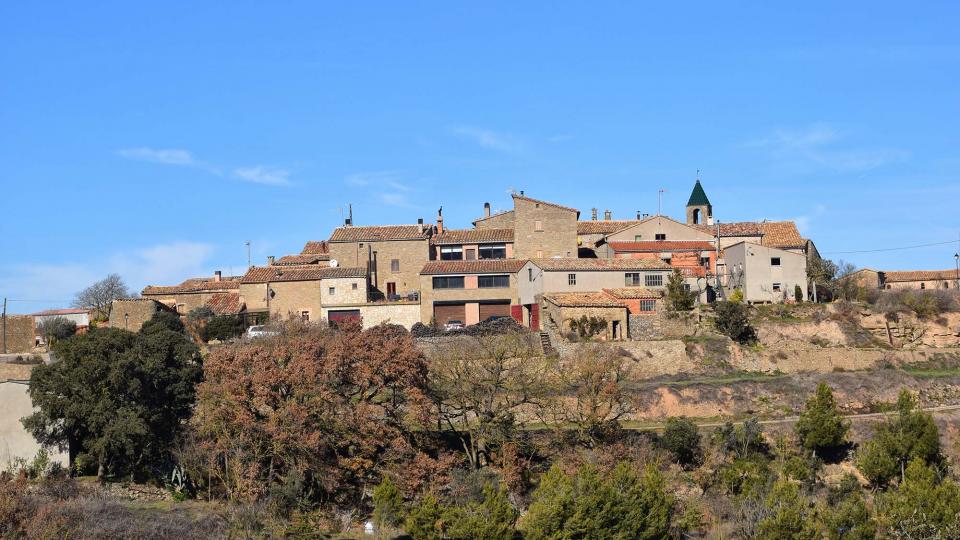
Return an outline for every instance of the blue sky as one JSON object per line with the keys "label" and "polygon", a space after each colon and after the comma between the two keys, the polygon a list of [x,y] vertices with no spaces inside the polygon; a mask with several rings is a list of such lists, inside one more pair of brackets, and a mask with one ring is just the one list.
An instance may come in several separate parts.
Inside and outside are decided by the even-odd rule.
{"label": "blue sky", "polygon": [[949,241],[958,239],[960,72],[957,3],[805,2],[789,6],[768,2],[650,3],[460,2],[161,2],[8,2],[0,6],[0,173],[4,216],[0,241],[0,294],[15,299],[14,313],[65,305],[77,290],[112,271],[120,272],[134,288],[222,270],[240,274],[246,267],[245,241],[251,240],[254,261],[299,251],[306,240],[326,238],[352,202],[356,224],[411,223],[421,216],[431,221],[442,204],[447,226],[467,227],[488,200],[495,209],[509,207],[509,189],[580,208],[584,218],[593,206],[622,218],[656,210],[658,188],[665,188],[664,214],[680,216],[698,170],[719,220],[794,219],[827,256],[879,268],[952,268],[956,244],[854,255],[841,252]]}

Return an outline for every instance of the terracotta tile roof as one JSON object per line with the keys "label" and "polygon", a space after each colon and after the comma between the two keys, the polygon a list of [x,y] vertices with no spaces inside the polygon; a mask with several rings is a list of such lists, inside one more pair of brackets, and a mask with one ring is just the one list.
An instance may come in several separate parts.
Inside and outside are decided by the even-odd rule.
{"label": "terracotta tile roof", "polygon": [[544,295],[544,299],[560,307],[625,307],[622,302],[608,295],[601,292],[567,292],[565,293],[553,293]]}
{"label": "terracotta tile roof", "polygon": [[565,271],[569,270],[592,271],[619,271],[642,270],[669,270],[672,266],[657,259],[602,259],[580,258],[549,258],[545,259],[531,259],[531,262],[546,271]]}
{"label": "terracotta tile roof", "polygon": [[887,271],[883,272],[885,282],[931,281],[946,280],[957,280],[957,271],[954,269],[952,270],[916,271]]}
{"label": "terracotta tile roof", "polygon": [[712,250],[716,248],[713,243],[705,241],[642,241],[638,242],[609,242],[608,244],[614,251],[627,252],[655,252],[678,251],[695,251]]}
{"label": "terracotta tile roof", "polygon": [[640,287],[623,287],[621,288],[607,288],[603,289],[603,292],[610,296],[619,299],[660,299],[664,294],[660,291],[653,291]]}
{"label": "terracotta tile roof", "polygon": [[218,281],[213,278],[194,278],[188,279],[178,285],[172,286],[146,286],[141,293],[143,295],[154,295],[196,293],[212,291],[229,290],[235,290],[239,288],[241,276],[227,276]]}
{"label": "terracotta tile roof", "polygon": [[325,241],[308,241],[301,252],[301,255],[329,254],[329,246],[328,242],[324,240]]}
{"label": "terracotta tile roof", "polygon": [[274,266],[291,266],[317,264],[331,260],[328,252],[323,254],[315,254],[287,255],[280,258],[274,262]]}
{"label": "terracotta tile roof", "polygon": [[514,230],[503,228],[489,228],[487,229],[470,229],[446,230],[432,238],[432,243],[437,245],[452,244],[475,243],[498,243],[513,242],[514,238]]}
{"label": "terracotta tile roof", "polygon": [[579,210],[575,208],[564,206],[554,203],[542,200],[531,198],[524,195],[516,194],[512,194],[513,199],[519,199],[531,202],[553,207],[564,210],[575,212],[579,215]]}
{"label": "terracotta tile roof", "polygon": [[[763,234],[762,227],[762,223],[758,222],[734,222],[730,223],[720,223],[720,235],[726,237],[751,236],[760,236]],[[717,225],[692,225],[690,226],[711,235],[716,236],[717,229]]]}
{"label": "terracotta tile roof", "polygon": [[487,216],[473,220],[472,223],[476,224],[478,222],[484,221],[490,219],[515,213],[512,209],[508,211],[503,211],[495,213],[489,216]]}
{"label": "terracotta tile roof", "polygon": [[301,281],[310,281],[334,278],[349,278],[366,277],[366,272],[363,268],[341,267],[332,268],[325,265],[310,265],[306,266],[282,267],[251,267],[242,279],[242,283],[255,283]]}
{"label": "terracotta tile roof", "polygon": [[642,220],[592,220],[588,221],[578,221],[577,233],[582,235],[593,234],[611,234],[637,224]]}
{"label": "terracotta tile roof", "polygon": [[51,316],[62,315],[85,314],[89,314],[90,310],[86,309],[70,308],[63,309],[52,309],[39,312],[31,314],[34,316]]}
{"label": "terracotta tile roof", "polygon": [[763,235],[761,242],[764,246],[780,248],[797,248],[805,246],[806,242],[801,236],[794,222],[792,221],[776,221],[774,222],[764,222],[760,224]]}
{"label": "terracotta tile roof", "polygon": [[524,259],[486,259],[487,260],[464,261],[432,261],[427,263],[420,272],[421,275],[450,274],[501,273],[516,273],[528,262]]}
{"label": "terracotta tile roof", "polygon": [[237,293],[219,293],[214,295],[205,303],[216,315],[233,314],[240,313],[243,309],[244,305],[240,300],[240,295]]}
{"label": "terracotta tile roof", "polygon": [[432,227],[416,225],[355,226],[345,226],[336,228],[330,237],[329,242],[385,241],[390,240],[422,240],[428,238],[432,233]]}

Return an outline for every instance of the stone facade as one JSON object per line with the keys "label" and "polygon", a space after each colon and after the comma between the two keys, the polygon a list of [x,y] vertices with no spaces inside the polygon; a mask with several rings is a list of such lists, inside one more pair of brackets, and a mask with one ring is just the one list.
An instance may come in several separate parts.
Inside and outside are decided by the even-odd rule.
{"label": "stone facade", "polygon": [[[419,286],[419,273],[424,263],[430,260],[430,251],[429,238],[412,240],[366,241],[350,242],[333,242],[329,244],[330,258],[337,260],[340,266],[369,268],[371,292],[386,295],[389,289],[389,283],[394,283],[396,294],[403,296],[417,291]],[[397,260],[397,266],[392,262]]]}
{"label": "stone facade", "polygon": [[577,257],[578,251],[577,233],[578,219],[577,210],[514,194],[514,253],[517,258]]}
{"label": "stone facade", "polygon": [[123,329],[135,332],[139,331],[143,324],[154,316],[158,311],[167,311],[174,312],[173,308],[153,299],[142,298],[136,299],[114,300],[112,304],[109,327]]}
{"label": "stone facade", "polygon": [[406,302],[400,303],[391,303],[369,304],[359,306],[360,310],[364,329],[383,323],[397,324],[409,329],[416,323],[422,321],[420,303]]}
{"label": "stone facade", "polygon": [[34,320],[33,316],[29,315],[6,315],[0,323],[5,325],[5,331],[0,332],[0,352],[7,353],[24,353],[32,351],[36,344],[36,340]]}
{"label": "stone facade", "polygon": [[270,318],[305,318],[310,321],[316,321],[325,317],[324,307],[365,303],[367,296],[366,279],[361,277],[344,277],[342,278],[325,278],[314,280],[269,282],[269,287],[274,293],[268,302],[267,293],[268,283],[241,283],[240,294],[250,312],[269,312]]}
{"label": "stone facade", "polygon": [[[465,323],[469,325],[480,321],[480,303],[484,301],[508,301],[510,305],[518,305],[517,280],[516,273],[497,273],[464,275],[465,286],[461,289],[434,289],[432,279],[434,275],[420,275],[421,283],[420,320],[425,324],[430,323],[434,315],[434,303],[439,302],[463,302],[465,306]],[[505,275],[509,275],[509,287],[497,288],[479,288],[477,284],[479,275]]]}
{"label": "stone facade", "polygon": [[[607,236],[606,242],[633,242],[660,241],[695,241],[714,242],[715,237],[698,229],[676,221],[666,216],[651,216],[632,226],[620,230]],[[607,253],[606,257],[612,257],[613,253]]]}
{"label": "stone facade", "polygon": [[515,216],[514,211],[506,211],[487,217],[479,219],[473,222],[476,229],[496,228],[514,228]]}
{"label": "stone facade", "polygon": [[[604,334],[594,337],[603,340],[619,340],[628,337],[628,315],[625,307],[583,307],[559,306],[545,299],[541,304],[542,317],[560,329],[563,334],[571,332],[570,321],[579,319],[584,316],[588,318],[593,317],[605,320],[609,323]],[[613,334],[616,328],[616,335]]]}

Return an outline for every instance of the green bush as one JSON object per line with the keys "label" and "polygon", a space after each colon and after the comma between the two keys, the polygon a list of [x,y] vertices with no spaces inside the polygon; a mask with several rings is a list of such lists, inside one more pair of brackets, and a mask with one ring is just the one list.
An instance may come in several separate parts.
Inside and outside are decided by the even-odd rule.
{"label": "green bush", "polygon": [[702,454],[699,430],[696,424],[691,420],[685,417],[672,417],[667,420],[660,442],[663,448],[673,453],[678,463],[687,466],[695,464],[701,460]]}
{"label": "green bush", "polygon": [[[940,480],[938,471],[920,459],[913,459],[905,469],[903,481],[898,485],[897,489],[881,497],[878,506],[886,521],[890,523],[901,523],[913,518],[919,518],[933,527],[940,534],[960,524],[960,485],[949,479]],[[945,535],[936,535],[937,538],[956,537]]]}
{"label": "green bush", "polygon": [[722,301],[715,304],[715,311],[716,315],[715,324],[717,330],[737,342],[742,344],[754,342],[756,339],[755,331],[749,322],[748,313],[749,308],[745,304],[729,301]]}
{"label": "green bush", "polygon": [[828,540],[871,540],[876,538],[877,525],[858,490],[848,495],[825,509],[823,520],[823,527]]}
{"label": "green bush", "polygon": [[242,335],[244,331],[244,324],[242,320],[239,316],[231,315],[220,315],[214,317],[208,321],[203,330],[203,339],[206,341],[214,340],[225,341]]}
{"label": "green bush", "polygon": [[814,396],[809,399],[795,426],[795,430],[803,447],[810,451],[822,453],[837,449],[844,444],[849,425],[838,412],[835,399],[829,386],[824,383],[819,383]]}
{"label": "green bush", "polygon": [[38,331],[44,338],[47,343],[51,344],[57,341],[71,337],[76,333],[77,329],[76,323],[60,316],[45,320],[38,326]]}
{"label": "green bush", "polygon": [[482,500],[469,502],[462,505],[447,505],[437,500],[435,496],[428,493],[412,508],[406,520],[406,533],[415,540],[440,540],[445,539],[468,540],[473,539],[512,540],[518,536],[515,526],[519,513],[509,502],[505,490],[496,487],[491,483],[483,488]]}
{"label": "green bush", "polygon": [[666,300],[669,308],[673,311],[688,311],[693,309],[698,294],[694,291],[687,291],[685,284],[685,280],[682,274],[679,270],[674,270],[668,281],[667,286]]}
{"label": "green bush", "polygon": [[815,525],[813,509],[808,499],[801,494],[798,486],[786,480],[779,480],[773,487],[764,502],[768,514],[758,524],[758,538],[767,539],[808,539],[812,540],[819,537]]}
{"label": "green bush", "polygon": [[386,526],[391,527],[397,527],[403,522],[404,516],[404,502],[402,494],[395,484],[391,481],[389,477],[384,477],[380,484],[375,488],[372,494],[372,500],[374,508],[373,513],[373,519],[379,530]]}
{"label": "green bush", "polygon": [[152,318],[145,322],[140,329],[140,333],[147,334],[156,333],[163,330],[167,330],[179,333],[183,333],[185,328],[178,314],[167,311],[159,311],[152,316]]}
{"label": "green bush", "polygon": [[763,437],[763,429],[760,423],[755,418],[751,418],[736,426],[729,421],[714,431],[713,438],[714,443],[726,453],[736,458],[745,458],[755,454],[764,454],[768,449]]}
{"label": "green bush", "polygon": [[874,438],[861,446],[857,456],[857,468],[876,486],[883,486],[899,475],[911,460],[920,460],[923,464],[937,465],[943,461],[939,446],[939,431],[931,415],[917,409],[915,400],[909,391],[903,390],[897,399],[897,415],[876,427]]}

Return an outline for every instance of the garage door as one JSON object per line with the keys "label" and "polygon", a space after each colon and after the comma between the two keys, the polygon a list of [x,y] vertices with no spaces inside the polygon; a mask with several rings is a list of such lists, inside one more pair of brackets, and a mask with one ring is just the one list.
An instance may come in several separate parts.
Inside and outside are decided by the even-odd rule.
{"label": "garage door", "polygon": [[481,322],[492,316],[502,316],[509,317],[511,316],[510,307],[510,300],[502,301],[487,303],[481,303],[479,306],[479,318]]}
{"label": "garage door", "polygon": [[330,310],[327,315],[328,321],[332,326],[340,322],[351,319],[355,319],[359,320],[361,317],[360,310]]}
{"label": "garage door", "polygon": [[465,304],[434,304],[434,316],[435,320],[438,325],[443,325],[452,320],[457,320],[463,322],[466,320],[465,313]]}

